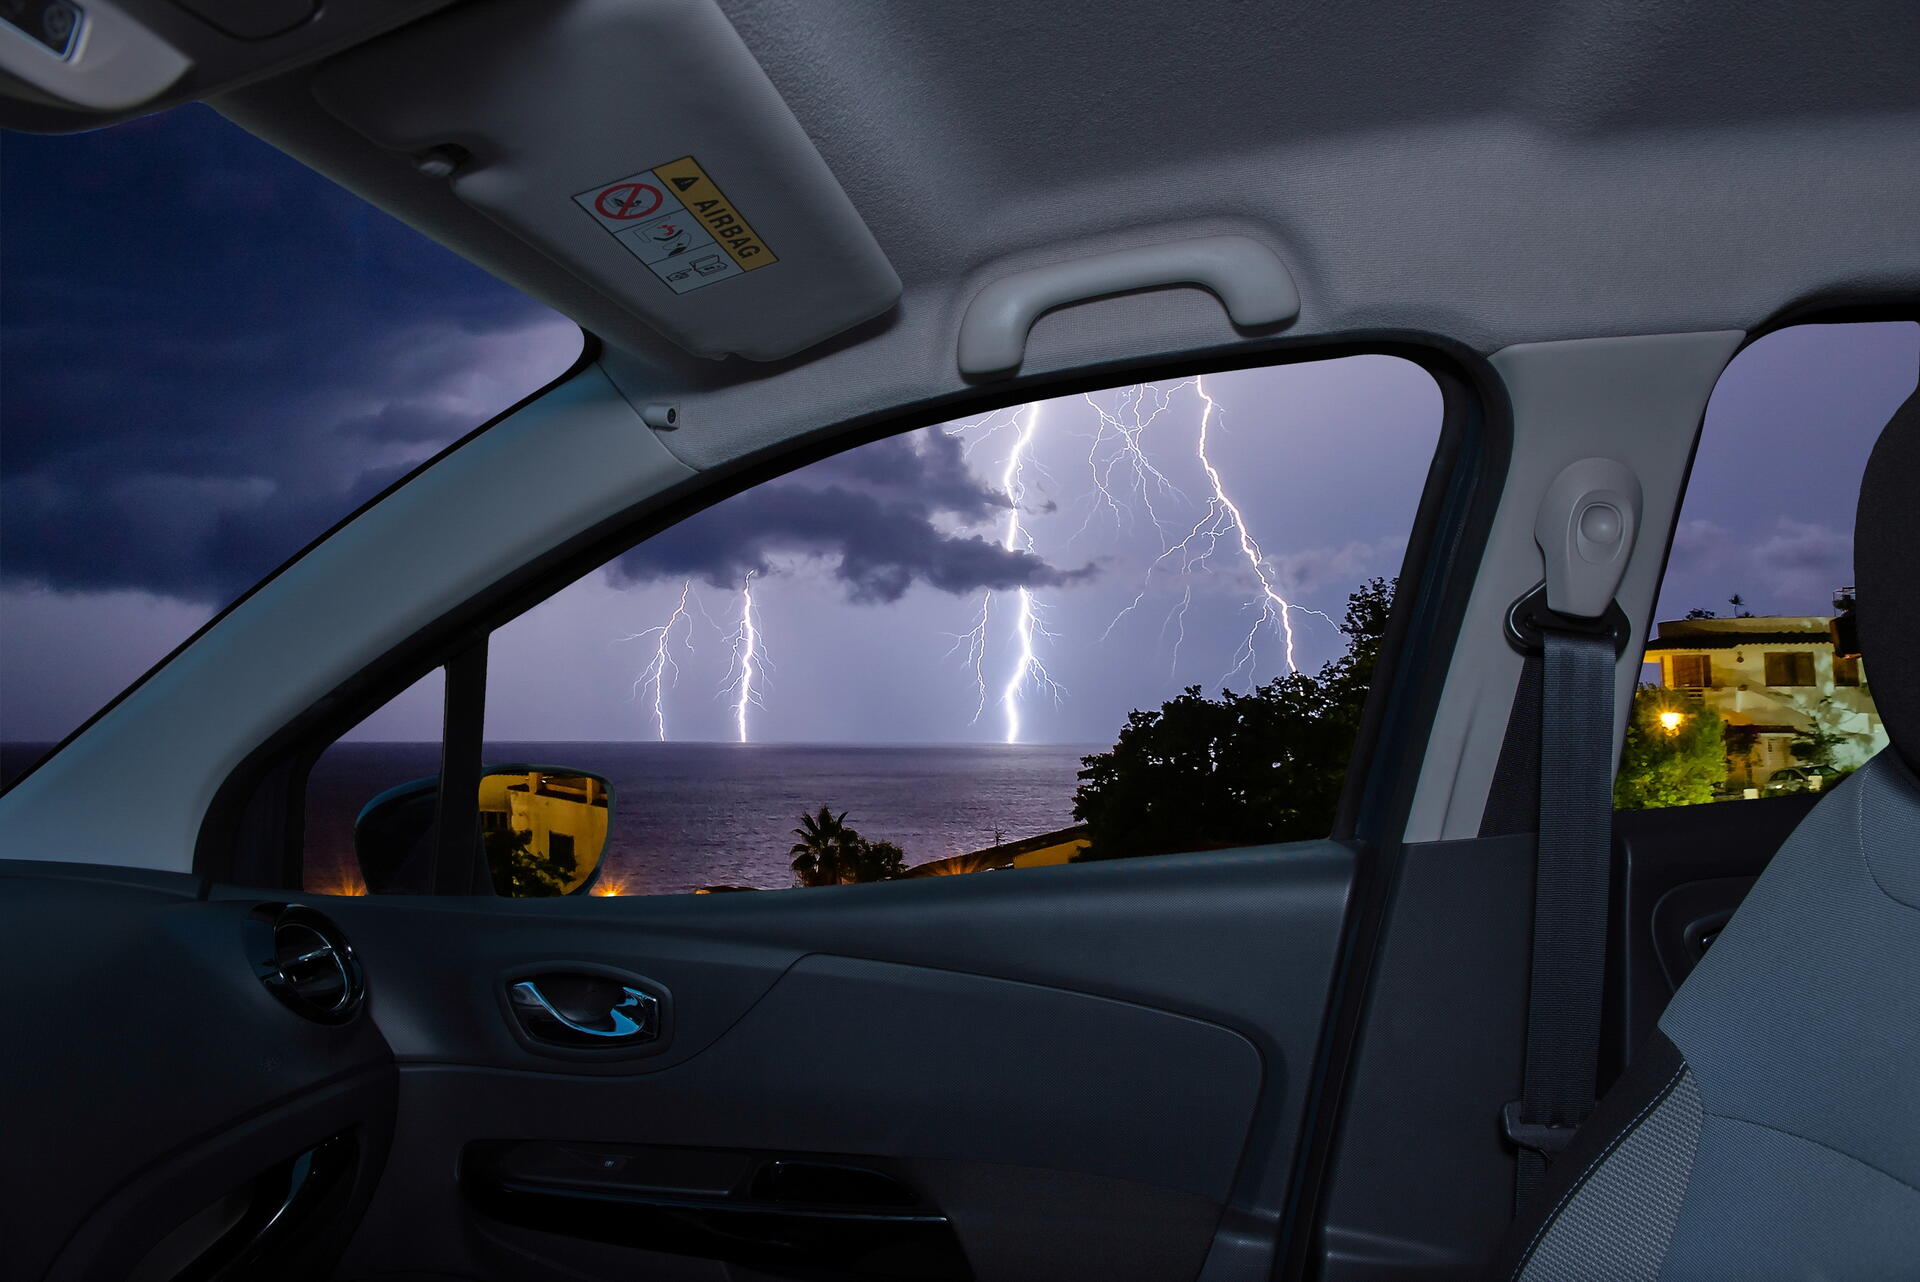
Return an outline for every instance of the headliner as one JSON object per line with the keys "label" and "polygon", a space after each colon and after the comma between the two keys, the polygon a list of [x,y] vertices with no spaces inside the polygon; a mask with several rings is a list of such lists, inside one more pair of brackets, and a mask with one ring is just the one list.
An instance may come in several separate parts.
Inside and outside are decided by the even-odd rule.
{"label": "headliner", "polygon": [[[1920,11],[1907,0],[1859,0],[1837,9],[1778,0],[1566,3],[1495,0],[1453,6],[1184,4],[1119,0],[903,5],[891,0],[724,0],[724,7],[868,222],[907,286],[897,311],[781,363],[709,362],[686,355],[313,104],[301,70],[215,100],[233,118],[599,333],[612,347],[608,367],[633,395],[687,397],[687,426],[669,444],[703,466],[846,419],[961,390],[951,345],[968,298],[1003,273],[1107,248],[1221,231],[1247,232],[1276,247],[1295,272],[1304,305],[1285,337],[1393,330],[1441,335],[1487,353],[1520,341],[1754,327],[1797,305],[1920,297]],[[1245,342],[1208,295],[1183,287],[1078,306],[1036,324],[1023,375]]]}

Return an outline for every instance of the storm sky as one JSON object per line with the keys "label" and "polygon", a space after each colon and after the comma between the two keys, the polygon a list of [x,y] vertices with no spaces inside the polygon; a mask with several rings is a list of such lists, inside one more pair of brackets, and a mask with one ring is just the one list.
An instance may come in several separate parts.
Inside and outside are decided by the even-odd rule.
{"label": "storm sky", "polygon": [[[691,617],[673,636],[677,682],[668,683],[661,705],[670,738],[729,739],[737,729],[729,676],[746,574],[753,571],[757,629],[770,670],[747,722],[754,741],[1002,742],[1010,728],[1004,692],[1021,668],[1019,589],[1027,588],[1037,609],[1034,651],[1058,691],[1028,680],[1016,700],[1021,743],[1109,743],[1133,707],[1153,707],[1188,685],[1241,688],[1286,672],[1284,630],[1259,621],[1263,590],[1228,522],[1204,562],[1169,550],[1218,510],[1197,448],[1203,388],[1191,381],[1049,401],[864,446],[728,500],[581,581],[495,634],[490,656],[489,736],[499,739],[628,739],[656,734],[651,688],[633,689],[655,649],[647,630],[664,624],[690,581]],[[1442,401],[1432,378],[1402,359],[1371,356],[1208,376],[1203,389],[1217,406],[1209,422],[1208,456],[1262,553],[1270,582],[1292,603],[1296,666],[1311,672],[1345,648],[1333,619],[1364,579],[1397,574],[1438,435]],[[1120,423],[1147,423],[1137,436],[1147,472],[1128,465],[1113,429],[1101,440],[1102,411]],[[1019,445],[1017,554],[1008,555],[1008,459]],[[977,663],[970,638],[985,603],[988,619]],[[1187,545],[1194,554],[1211,543],[1204,532]]]}
{"label": "storm sky", "polygon": [[239,592],[407,468],[565,369],[580,349],[578,329],[198,105],[91,133],[57,138],[9,134],[0,145],[0,737],[33,741],[61,736]]}
{"label": "storm sky", "polygon": [[1888,419],[1920,381],[1920,323],[1899,322],[1794,327],[1763,337],[1740,353],[1720,380],[1710,401],[1655,618],[1676,619],[1694,607],[1730,614],[1729,596],[1742,595],[1745,609],[1759,615],[1830,615],[1832,588],[1852,584],[1851,555],[1855,506],[1867,456]]}
{"label": "storm sky", "polygon": [[[5,138],[0,211],[0,739],[57,739],[232,597],[390,479],[566,368],[580,348],[575,327],[197,106],[83,136]],[[1100,472],[1097,407],[1076,397],[1041,409],[1010,550],[1005,466],[1020,426],[1010,416],[878,442],[724,503],[593,574],[495,636],[488,733],[496,739],[627,739],[655,733],[649,690],[633,690],[651,654],[646,630],[666,621],[688,583],[692,616],[675,634],[678,675],[662,706],[674,738],[731,738],[727,634],[739,626],[740,586],[751,571],[770,674],[750,718],[755,739],[881,742],[999,740],[1005,728],[998,694],[1018,660],[1007,608],[1028,588],[1052,637],[1037,647],[1062,693],[1021,699],[1026,741],[1106,743],[1131,707],[1152,705],[1186,685],[1266,678],[1285,668],[1276,629],[1262,630],[1253,662],[1234,667],[1260,588],[1233,544],[1190,570],[1160,554],[1206,513],[1211,486],[1195,452],[1199,389],[1163,385],[1164,410],[1139,439],[1170,488],[1155,491],[1159,525],[1134,493],[1115,510],[1100,503],[1095,477],[1121,490],[1132,470]],[[1748,349],[1715,391],[1659,617],[1741,595],[1756,613],[1821,613],[1831,588],[1847,582],[1853,498],[1868,445],[1920,369],[1920,325],[1890,324],[1788,330]],[[1405,362],[1369,357],[1210,377],[1213,460],[1284,591],[1330,615],[1365,577],[1395,574],[1439,425],[1439,395],[1428,377]],[[438,720],[429,698],[413,697],[362,728],[371,737],[426,738]],[[1311,669],[1338,651],[1338,634],[1311,614],[1295,613],[1299,665]],[[995,594],[980,672],[990,689],[983,715],[965,640],[988,590]],[[1092,399],[1116,413],[1119,392]]]}

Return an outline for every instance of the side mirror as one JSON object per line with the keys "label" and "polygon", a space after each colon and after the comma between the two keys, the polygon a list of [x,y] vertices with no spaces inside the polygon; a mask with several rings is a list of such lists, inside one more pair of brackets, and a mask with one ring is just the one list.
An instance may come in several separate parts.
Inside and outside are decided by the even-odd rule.
{"label": "side mirror", "polygon": [[355,858],[368,894],[430,891],[438,784],[437,775],[402,783],[375,796],[361,810],[352,826]]}
{"label": "side mirror", "polygon": [[[604,777],[565,767],[514,764],[490,767],[482,775],[476,800],[481,851],[494,892],[503,897],[552,897],[588,892],[600,873],[611,817],[611,787]],[[428,777],[407,782],[378,795],[363,808],[354,824],[355,855],[369,892],[424,891],[430,883],[438,778]]]}

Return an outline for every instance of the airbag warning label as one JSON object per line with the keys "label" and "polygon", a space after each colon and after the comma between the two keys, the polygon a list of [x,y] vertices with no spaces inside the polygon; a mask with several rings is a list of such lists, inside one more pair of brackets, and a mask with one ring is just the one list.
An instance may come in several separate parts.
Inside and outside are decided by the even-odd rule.
{"label": "airbag warning label", "polygon": [[691,155],[574,195],[574,201],[676,293],[685,293],[779,261]]}

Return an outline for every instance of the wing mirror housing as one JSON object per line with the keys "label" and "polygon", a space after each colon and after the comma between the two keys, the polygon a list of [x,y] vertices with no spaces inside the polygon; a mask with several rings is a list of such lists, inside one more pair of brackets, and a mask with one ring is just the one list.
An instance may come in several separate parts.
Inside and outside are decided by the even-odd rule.
{"label": "wing mirror housing", "polygon": [[[481,854],[495,895],[513,898],[552,897],[588,893],[601,873],[612,813],[612,788],[603,776],[569,767],[528,764],[491,765],[483,772],[474,802],[478,813]],[[354,848],[361,875],[370,893],[421,893],[430,887],[439,789],[437,776],[403,783],[374,797],[361,811],[354,824]]]}

